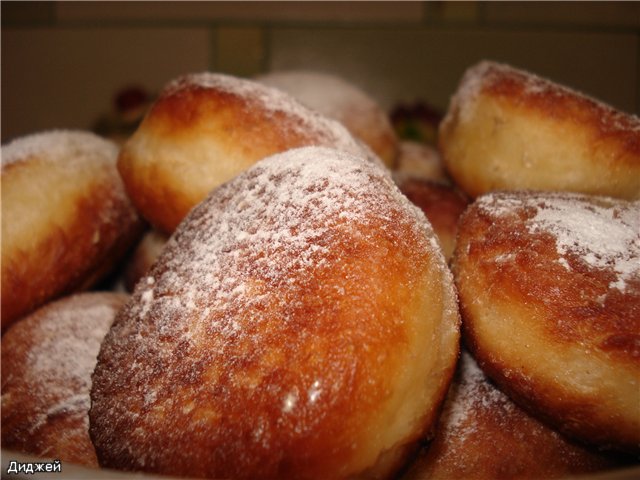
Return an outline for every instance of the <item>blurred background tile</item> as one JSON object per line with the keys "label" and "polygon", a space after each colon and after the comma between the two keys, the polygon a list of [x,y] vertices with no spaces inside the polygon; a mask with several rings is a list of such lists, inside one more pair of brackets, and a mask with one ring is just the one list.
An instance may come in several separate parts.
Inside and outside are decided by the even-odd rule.
{"label": "blurred background tile", "polygon": [[49,128],[89,128],[100,114],[108,110],[117,91],[130,85],[139,85],[151,91],[156,91],[169,80],[185,72],[207,70],[210,64],[210,31],[203,29],[108,28],[6,29],[2,29],[2,142],[14,136]]}
{"label": "blurred background tile", "polygon": [[157,20],[232,21],[244,20],[259,21],[289,21],[312,22],[323,21],[350,22],[375,22],[420,21],[422,16],[423,2],[405,2],[389,1],[323,2],[311,1],[307,2],[271,1],[228,1],[194,2],[185,2],[154,2],[153,8],[149,6],[149,2],[119,2],[118,7],[114,9],[112,2],[59,2],[57,9],[58,20],[65,21],[107,20],[137,20],[148,21]]}
{"label": "blurred background tile", "polygon": [[484,58],[513,64],[578,89],[628,112],[640,112],[640,2],[483,2],[474,0],[459,2],[296,2],[90,2],[0,2],[2,25],[2,142],[17,135],[46,128],[91,128],[96,118],[111,108],[114,96],[127,85],[138,84],[154,94],[170,79],[187,72],[210,70],[250,77],[267,70],[301,68],[333,72],[359,85],[390,109],[402,102],[424,101],[444,111],[464,69]]}
{"label": "blurred background tile", "polygon": [[637,65],[639,55],[637,37],[631,34],[539,32],[534,31],[504,30],[498,31],[455,29],[404,29],[400,31],[391,30],[293,29],[282,28],[272,31],[270,68],[276,70],[299,68],[317,69],[342,74],[368,91],[388,108],[398,101],[410,102],[419,99],[426,100],[441,109],[445,108],[464,70],[479,60],[488,59],[509,63],[566,84],[627,111],[633,111],[637,103],[637,88],[639,83]]}

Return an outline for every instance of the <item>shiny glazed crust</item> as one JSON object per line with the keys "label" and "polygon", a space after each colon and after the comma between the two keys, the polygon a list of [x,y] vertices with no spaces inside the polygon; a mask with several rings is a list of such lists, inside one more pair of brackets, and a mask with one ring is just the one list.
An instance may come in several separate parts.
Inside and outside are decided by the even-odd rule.
{"label": "shiny glazed crust", "polygon": [[168,84],[145,117],[138,129],[122,148],[118,161],[118,167],[132,201],[144,217],[159,230],[171,234],[193,206],[200,202],[212,189],[236,176],[264,157],[296,147],[318,145],[339,148],[355,153],[361,153],[363,148],[342,125],[307,109],[285,93],[251,81],[223,75],[204,73],[181,77]]}
{"label": "shiny glazed crust", "polygon": [[500,479],[528,479],[535,480],[564,477],[619,468],[630,464],[632,460],[623,456],[606,454],[586,447],[559,434],[527,413],[496,388],[479,369],[470,355],[463,351],[455,377],[444,406],[436,436],[416,460],[403,480]]}
{"label": "shiny glazed crust", "polygon": [[529,189],[552,191],[570,191],[632,199],[640,198],[640,118],[625,114],[569,89],[526,72],[491,62],[482,62],[467,71],[451,101],[448,112],[439,129],[439,145],[446,168],[457,184],[472,197],[491,191]]}
{"label": "shiny glazed crust", "polygon": [[23,138],[3,147],[2,184],[2,328],[50,300],[72,292],[87,288],[94,284],[113,268],[142,232],[142,224],[126,194],[116,168],[117,146],[87,132],[59,132],[37,134]]}
{"label": "shiny glazed crust", "polygon": [[265,159],[232,181],[220,187],[191,212],[172,237],[148,276],[138,283],[131,302],[122,311],[103,344],[93,379],[91,433],[100,463],[105,467],[211,478],[342,478],[364,476],[383,479],[398,468],[420,438],[428,434],[452,376],[458,349],[458,314],[452,279],[433,234],[423,215],[402,196],[385,172],[354,157],[330,149],[304,148]]}
{"label": "shiny glazed crust", "polygon": [[6,449],[88,466],[97,466],[96,455],[88,434],[88,420],[90,379],[102,339],[107,332],[118,310],[127,299],[127,295],[103,292],[78,294],[50,303],[12,325],[2,338],[2,447]]}
{"label": "shiny glazed crust", "polygon": [[485,372],[519,404],[565,433],[588,443],[637,453],[640,449],[640,230],[640,204],[607,198],[564,194],[503,193],[481,196],[465,213],[461,219],[453,267],[460,298],[465,340]]}

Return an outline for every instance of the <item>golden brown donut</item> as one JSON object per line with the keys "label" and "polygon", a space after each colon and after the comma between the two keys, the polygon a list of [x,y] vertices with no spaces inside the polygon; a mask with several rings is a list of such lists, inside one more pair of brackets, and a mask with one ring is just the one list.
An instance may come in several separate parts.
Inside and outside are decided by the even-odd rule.
{"label": "golden brown donut", "polygon": [[388,168],[394,168],[398,154],[399,144],[397,136],[388,116],[376,100],[360,88],[348,81],[336,75],[316,71],[294,70],[271,72],[257,77],[257,81],[264,84],[281,90],[291,95],[302,103],[319,112],[342,123],[355,137],[361,140],[371,148],[383,161]]}
{"label": "golden brown donut", "polygon": [[122,310],[102,346],[93,379],[90,433],[101,465],[112,468],[211,478],[384,478],[396,470],[421,436],[427,435],[453,374],[458,348],[458,313],[452,278],[433,233],[423,214],[399,192],[386,172],[356,156],[328,148],[305,147],[264,159],[235,179],[218,188],[190,213],[168,242],[147,277],[138,282],[131,302]]}
{"label": "golden brown donut", "polygon": [[75,291],[90,287],[109,272],[135,241],[142,230],[141,222],[126,194],[116,168],[117,148],[115,144],[88,132],[57,130],[29,135],[15,140],[3,146],[1,178],[2,190],[2,328],[6,328],[10,323],[50,300]]}
{"label": "golden brown donut", "polygon": [[640,203],[568,193],[511,192],[484,195],[468,208],[460,220],[453,266],[460,297],[465,340],[484,371],[517,402],[564,433],[603,448],[617,448],[637,454],[640,450]]}
{"label": "golden brown donut", "polygon": [[367,147],[355,140],[343,125],[308,109],[283,92],[256,82],[221,74],[202,73],[183,76],[169,83],[161,93],[134,134],[123,147],[118,160],[118,167],[130,197],[143,216],[159,230],[170,234],[193,206],[200,202],[213,188],[231,179],[264,157],[296,147],[315,145],[333,147],[360,155],[365,150],[372,155],[372,161],[379,161]]}
{"label": "golden brown donut", "polygon": [[398,158],[394,169],[394,173],[414,177],[450,183],[450,180],[446,172],[440,155],[436,149],[425,143],[415,141],[405,140],[400,142]]}
{"label": "golden brown donut", "polygon": [[403,480],[443,480],[460,479],[491,480],[524,479],[539,480],[553,478],[560,478],[625,467],[631,463],[630,459],[595,451],[568,439],[532,417],[514,403],[491,383],[468,353],[463,351],[454,380],[443,408],[436,437],[412,465]]}
{"label": "golden brown donut", "polygon": [[132,292],[137,282],[144,277],[161,252],[169,237],[157,230],[151,229],[145,233],[128,260],[124,269],[123,282],[123,286],[127,292]]}
{"label": "golden brown donut", "polygon": [[469,199],[453,186],[441,182],[414,177],[410,175],[396,174],[394,178],[401,192],[405,194],[411,202],[418,206],[423,211],[430,222],[437,236],[445,257],[449,262],[454,250],[458,219],[469,203]]}
{"label": "golden brown donut", "polygon": [[2,447],[6,449],[88,466],[97,466],[96,455],[88,433],[88,418],[91,378],[101,342],[114,319],[116,312],[126,301],[128,295],[104,292],[78,293],[50,303],[12,325],[2,338]]}
{"label": "golden brown donut", "polygon": [[629,199],[640,199],[640,117],[623,113],[561,85],[507,65],[484,61],[468,69],[450,103],[449,110],[439,128],[439,146],[446,167],[456,183],[472,197],[491,191],[529,189],[549,191],[570,191]]}

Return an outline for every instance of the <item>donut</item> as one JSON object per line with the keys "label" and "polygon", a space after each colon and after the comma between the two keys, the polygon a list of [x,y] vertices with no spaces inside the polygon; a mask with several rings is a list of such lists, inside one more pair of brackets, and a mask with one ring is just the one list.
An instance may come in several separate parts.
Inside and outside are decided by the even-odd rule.
{"label": "donut", "polygon": [[563,436],[531,416],[519,407],[491,383],[468,353],[463,351],[454,380],[440,417],[438,430],[434,439],[410,467],[403,480],[498,479],[527,479],[536,480],[565,477],[626,467],[632,463],[630,459],[589,449]]}
{"label": "donut", "polygon": [[2,189],[2,256],[1,275],[2,297],[2,328],[47,302],[60,296],[91,287],[115,266],[142,232],[142,223],[127,196],[116,168],[118,149],[115,144],[89,132],[69,130],[54,130],[29,135],[16,139],[2,147],[1,185]]}
{"label": "donut", "polygon": [[168,239],[167,235],[152,229],[145,233],[141,240],[136,247],[127,262],[124,270],[123,281],[123,286],[127,292],[133,292],[135,285],[140,279],[144,277],[161,252]]}
{"label": "donut", "polygon": [[91,377],[101,343],[115,317],[116,311],[124,305],[128,295],[106,292],[85,292],[72,295],[47,304],[12,325],[2,337],[2,362],[1,431],[3,448],[20,452],[93,467],[97,466],[96,454],[88,434],[88,418]]}
{"label": "donut", "polygon": [[536,416],[567,435],[605,449],[618,449],[634,454],[640,453],[640,202],[566,192],[497,192],[480,196],[464,213],[459,222],[456,248],[452,262],[462,310],[464,339],[483,370],[515,401]]}
{"label": "donut", "polygon": [[424,143],[408,140],[402,140],[399,145],[399,152],[397,162],[393,173],[414,177],[450,183],[440,155],[437,150],[433,147]]}
{"label": "donut", "polygon": [[395,471],[423,436],[428,436],[451,379],[458,353],[459,317],[452,277],[426,217],[398,191],[387,173],[357,156],[325,147],[305,147],[270,156],[218,188],[193,209],[171,237],[148,275],[137,283],[132,299],[121,311],[103,343],[93,377],[90,432],[101,466],[115,469],[210,478],[386,478]]}
{"label": "donut", "polygon": [[267,73],[255,78],[259,82],[286,92],[305,105],[321,113],[342,123],[352,134],[370,147],[383,161],[388,168],[394,168],[399,148],[399,141],[389,118],[378,102],[362,89],[337,75],[315,71],[297,70],[287,70]]}
{"label": "donut", "polygon": [[206,72],[184,75],[168,83],[152,106],[135,132],[122,148],[118,160],[118,167],[128,193],[140,213],[157,229],[170,235],[190,209],[205,198],[213,188],[231,179],[264,157],[296,147],[318,145],[340,149],[359,155],[366,151],[374,161],[381,162],[364,144],[355,140],[341,124],[303,106],[287,94],[256,82],[226,75]]}
{"label": "donut", "polygon": [[437,236],[445,257],[449,262],[454,250],[458,219],[469,204],[468,198],[457,189],[448,184],[407,175],[398,174],[393,177],[402,193],[406,195],[408,199],[422,210],[431,224]]}
{"label": "donut", "polygon": [[515,190],[568,191],[633,200],[640,198],[640,118],[627,114],[554,82],[504,64],[482,61],[467,70],[451,100],[448,111],[439,128],[439,146],[446,168],[457,184],[471,197],[497,190]]}

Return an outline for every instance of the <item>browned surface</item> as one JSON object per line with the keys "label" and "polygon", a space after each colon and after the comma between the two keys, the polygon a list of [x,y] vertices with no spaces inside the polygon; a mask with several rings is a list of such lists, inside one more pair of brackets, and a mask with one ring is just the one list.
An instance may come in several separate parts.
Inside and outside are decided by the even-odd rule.
{"label": "browned surface", "polygon": [[[91,432],[102,466],[195,476],[251,478],[339,478],[357,474],[390,457],[386,470],[392,471],[433,421],[451,375],[457,347],[455,328],[457,316],[443,261],[417,230],[404,208],[389,199],[388,179],[375,173],[366,192],[350,200],[367,205],[371,216],[365,223],[319,214],[311,203],[306,213],[266,202],[266,210],[277,207],[300,219],[310,233],[326,223],[335,226],[313,241],[314,260],[301,266],[294,251],[281,251],[278,241],[255,248],[243,235],[202,264],[190,262],[218,230],[216,222],[228,201],[239,217],[244,192],[260,190],[266,185],[244,185],[246,175],[223,187],[196,208],[178,230],[151,271],[152,283],[139,283],[132,303],[121,313],[103,345],[94,377]],[[218,299],[227,295],[223,287],[214,288],[215,281],[201,283],[201,274],[232,281],[238,278],[250,294],[239,304],[231,282],[231,298],[221,305]],[[273,231],[272,217],[242,220],[253,232]],[[270,181],[286,187],[294,173],[270,175]],[[388,438],[388,451],[378,452],[381,439]],[[406,387],[410,393],[398,399],[397,393]],[[286,398],[295,398],[294,406],[287,408]],[[316,397],[313,385],[321,387]]]}
{"label": "browned surface", "polygon": [[[301,117],[291,102],[276,110],[271,110],[260,103],[255,92],[237,92],[215,87],[205,87],[185,82],[165,93],[156,101],[134,135],[124,147],[119,157],[118,166],[130,197],[142,215],[161,231],[171,233],[192,207],[201,201],[212,189],[248,168],[257,161],[267,156],[293,148],[311,145],[340,146],[331,127],[315,113],[307,118]],[[354,140],[350,138],[352,152],[358,148]]]}
{"label": "browned surface", "polygon": [[124,285],[127,291],[132,292],[136,284],[149,270],[159,255],[168,240],[167,236],[155,230],[149,230],[143,237],[127,260],[124,271]]}
{"label": "browned surface", "polygon": [[640,198],[640,118],[621,112],[553,82],[529,73],[491,62],[482,62],[467,71],[452,99],[448,112],[439,129],[439,146],[447,169],[459,187],[472,197],[491,191],[531,189],[549,191],[570,191],[632,199]]}
{"label": "browned surface", "polygon": [[446,258],[450,259],[454,250],[458,219],[469,203],[467,198],[452,186],[435,181],[425,180],[409,177],[399,177],[397,182],[400,189],[412,203],[420,207],[432,225],[437,235],[443,249]]}
{"label": "browned surface", "polygon": [[590,137],[594,148],[607,142],[614,142],[618,149],[617,154],[611,157],[612,166],[619,162],[640,165],[640,123],[639,119],[551,81],[529,75],[525,72],[514,69],[508,70],[490,68],[485,74],[482,94],[488,95],[517,106],[524,111],[536,112],[553,122],[568,122],[590,131]]}
{"label": "browned surface", "polygon": [[[28,244],[18,244],[3,231],[2,272],[2,328],[6,328],[9,324],[50,300],[72,292],[90,287],[112,270],[141,233],[142,225],[130,202],[124,195],[122,185],[114,168],[108,169],[97,165],[93,170],[91,166],[67,181],[76,182],[76,187],[71,190],[72,197],[59,202],[55,198],[48,203],[31,206],[45,212],[52,212],[45,225],[34,227],[34,235],[41,235]],[[35,178],[46,178],[48,168],[56,168],[36,160],[12,164],[3,169],[3,184],[11,181],[13,169],[31,169]],[[11,203],[3,202],[3,209],[22,208],[19,198],[11,198]],[[48,187],[55,190],[56,184]],[[5,209],[6,219],[10,215]]]}
{"label": "browned surface", "polygon": [[567,439],[529,415],[498,390],[486,377],[469,364],[474,361],[467,354],[463,354],[439,422],[439,426],[435,439],[426,447],[404,477],[408,480],[431,479],[466,479],[487,480],[564,478],[569,476],[597,472],[608,471],[630,465],[634,462],[629,458],[602,453]]}
{"label": "browned surface", "polygon": [[[565,255],[569,270],[559,263],[554,239],[544,231],[531,233],[524,223],[535,214],[535,208],[523,207],[503,216],[483,210],[475,204],[462,217],[453,265],[460,297],[465,339],[484,370],[519,403],[562,430],[589,443],[636,452],[640,443],[640,405],[638,339],[640,328],[640,281],[636,275],[628,280],[625,292],[609,287],[614,272],[590,267],[578,256]],[[513,193],[510,197],[516,200],[526,198],[526,194]]]}
{"label": "browned surface", "polygon": [[[110,293],[83,293],[49,304],[13,325],[2,338],[2,448],[87,466],[97,466],[95,451],[88,435],[88,419],[90,376],[93,367],[85,369],[86,379],[74,376],[75,364],[94,364],[99,345],[99,340],[93,341],[94,352],[85,345],[94,332],[104,335],[118,310],[127,299],[126,295]],[[87,314],[91,308],[104,308],[99,314]],[[73,316],[73,323],[65,321],[64,316]],[[49,360],[53,364],[43,367]]]}

